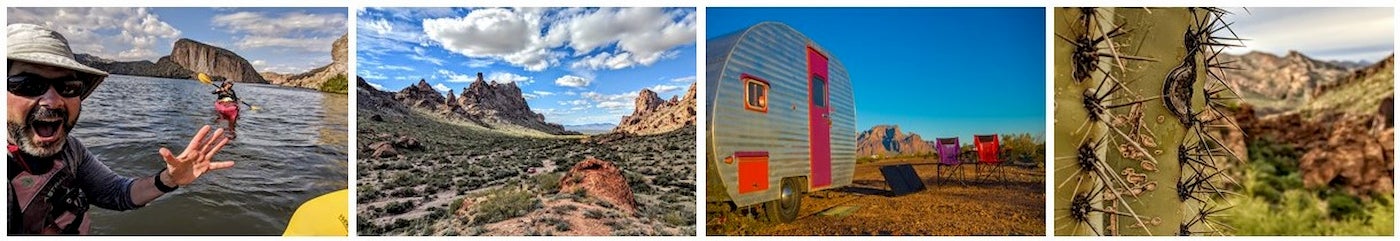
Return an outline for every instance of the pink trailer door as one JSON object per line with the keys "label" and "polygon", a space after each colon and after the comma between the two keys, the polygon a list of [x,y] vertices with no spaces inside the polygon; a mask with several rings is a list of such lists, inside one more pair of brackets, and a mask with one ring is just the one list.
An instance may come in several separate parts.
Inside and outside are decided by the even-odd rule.
{"label": "pink trailer door", "polygon": [[811,168],[810,179],[810,186],[815,189],[830,186],[832,182],[832,173],[830,134],[831,123],[828,97],[828,60],[826,56],[809,46],[807,50],[808,56],[808,93],[810,153],[810,164]]}

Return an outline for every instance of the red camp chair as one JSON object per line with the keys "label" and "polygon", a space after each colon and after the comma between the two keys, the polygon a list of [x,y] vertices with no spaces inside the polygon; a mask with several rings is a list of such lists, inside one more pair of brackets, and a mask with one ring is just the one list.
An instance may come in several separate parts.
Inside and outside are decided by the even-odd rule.
{"label": "red camp chair", "polygon": [[[945,179],[944,168],[948,167],[947,177],[951,177],[955,174],[961,177],[963,176],[960,165],[962,161],[958,158],[960,147],[959,140],[956,136],[952,138],[936,138],[935,149],[939,157],[939,162],[937,163],[936,176],[936,182]],[[963,180],[964,178],[959,178],[959,183],[966,184]]]}
{"label": "red camp chair", "polygon": [[[1006,179],[1003,167],[1003,162],[1000,157],[999,143],[999,139],[997,135],[974,135],[974,145],[977,152],[977,165],[976,169],[978,173],[979,178],[986,177],[997,177],[998,180],[1004,181]],[[982,170],[985,165],[986,171]]]}

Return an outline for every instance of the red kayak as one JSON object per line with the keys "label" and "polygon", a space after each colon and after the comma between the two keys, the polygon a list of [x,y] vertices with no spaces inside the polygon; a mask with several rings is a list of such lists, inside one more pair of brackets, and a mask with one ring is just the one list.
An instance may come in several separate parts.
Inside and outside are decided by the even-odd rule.
{"label": "red kayak", "polygon": [[216,110],[219,114],[221,119],[230,120],[237,120],[239,112],[239,107],[235,101],[216,101],[215,106]]}

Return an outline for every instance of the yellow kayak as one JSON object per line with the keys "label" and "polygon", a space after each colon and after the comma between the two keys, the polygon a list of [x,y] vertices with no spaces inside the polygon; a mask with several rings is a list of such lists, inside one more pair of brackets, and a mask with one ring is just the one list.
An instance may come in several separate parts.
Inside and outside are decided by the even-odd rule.
{"label": "yellow kayak", "polygon": [[283,236],[348,236],[348,189],[342,189],[309,200],[299,207],[293,215],[285,231]]}

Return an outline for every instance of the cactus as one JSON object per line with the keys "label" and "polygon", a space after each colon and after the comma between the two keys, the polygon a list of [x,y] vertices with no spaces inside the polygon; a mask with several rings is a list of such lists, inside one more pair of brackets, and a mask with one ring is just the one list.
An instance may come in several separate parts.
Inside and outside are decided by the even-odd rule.
{"label": "cactus", "polygon": [[1219,212],[1229,207],[1222,197],[1233,194],[1228,190],[1236,184],[1225,172],[1239,157],[1221,145],[1218,130],[1236,128],[1222,108],[1238,97],[1223,80],[1223,70],[1232,67],[1216,59],[1222,48],[1244,40],[1233,37],[1234,33],[1222,19],[1229,12],[1214,8],[1176,8],[1156,9],[1134,8],[1057,8],[1055,27],[1055,143],[1055,231],[1057,235],[1226,235],[1230,228],[1215,219]]}

